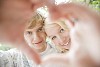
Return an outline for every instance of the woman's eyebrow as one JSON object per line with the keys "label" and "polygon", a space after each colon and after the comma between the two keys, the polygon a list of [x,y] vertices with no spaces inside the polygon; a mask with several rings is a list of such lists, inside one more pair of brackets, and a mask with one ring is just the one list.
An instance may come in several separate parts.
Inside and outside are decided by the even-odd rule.
{"label": "woman's eyebrow", "polygon": [[52,34],[51,36],[47,36],[50,38],[54,37],[53,36]]}

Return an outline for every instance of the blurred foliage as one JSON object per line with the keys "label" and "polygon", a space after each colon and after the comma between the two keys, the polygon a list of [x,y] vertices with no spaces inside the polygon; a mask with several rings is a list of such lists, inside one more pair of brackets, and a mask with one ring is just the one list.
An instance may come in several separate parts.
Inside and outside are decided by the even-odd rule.
{"label": "blurred foliage", "polygon": [[91,0],[89,4],[90,5],[95,9],[100,12],[100,0]]}
{"label": "blurred foliage", "polygon": [[10,49],[11,49],[11,47],[6,45],[0,44],[0,50],[6,51]]}
{"label": "blurred foliage", "polygon": [[97,11],[100,12],[100,0],[77,0],[78,2],[82,2],[87,4],[87,5],[91,7]]}

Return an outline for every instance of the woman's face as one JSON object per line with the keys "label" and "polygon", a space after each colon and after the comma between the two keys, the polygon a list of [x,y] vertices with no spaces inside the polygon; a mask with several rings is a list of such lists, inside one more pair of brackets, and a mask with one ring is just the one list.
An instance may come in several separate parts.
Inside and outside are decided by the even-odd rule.
{"label": "woman's face", "polygon": [[46,48],[46,34],[44,30],[43,25],[41,23],[37,23],[35,27],[31,29],[26,29],[24,33],[24,36],[27,43],[34,49],[39,52],[41,52],[45,50]]}
{"label": "woman's face", "polygon": [[[49,25],[48,26],[48,27],[45,27],[45,32],[46,30],[47,35],[52,41],[56,46],[57,47],[60,49],[65,50],[69,50],[70,46],[70,39],[69,34],[69,30],[67,30],[63,29],[60,25],[53,23],[55,24]],[[49,26],[50,26],[51,27],[49,27]]]}

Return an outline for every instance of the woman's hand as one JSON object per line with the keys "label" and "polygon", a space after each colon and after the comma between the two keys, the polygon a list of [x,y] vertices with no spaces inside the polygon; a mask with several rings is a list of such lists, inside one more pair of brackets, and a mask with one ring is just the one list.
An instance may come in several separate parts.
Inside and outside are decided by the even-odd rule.
{"label": "woman's hand", "polygon": [[[48,5],[49,10],[51,17],[52,20],[54,21],[59,19],[62,18],[68,21],[65,23],[70,26],[71,30],[70,34],[71,38],[71,42],[72,42],[70,51],[69,52],[66,56],[62,57],[57,55],[51,57],[50,56],[45,58],[42,64],[45,67],[46,67],[46,65],[51,63],[52,64],[50,65],[54,64],[54,63],[51,62],[54,62],[55,61],[55,64],[56,66],[56,64],[59,65],[59,62],[65,65],[66,64],[66,66],[65,67],[68,65],[70,67],[70,66],[75,67],[75,66],[78,67],[93,67],[100,66],[100,56],[99,58],[100,54],[100,16],[98,15],[91,9],[81,5],[72,3],[67,3],[69,4],[62,4],[57,6],[55,5],[50,6]],[[66,59],[66,63],[65,62],[64,60],[61,60],[61,58],[64,59]],[[55,57],[55,60],[53,60],[50,59],[54,59]],[[57,59],[56,57],[57,56]],[[68,61],[70,62],[67,62]]]}

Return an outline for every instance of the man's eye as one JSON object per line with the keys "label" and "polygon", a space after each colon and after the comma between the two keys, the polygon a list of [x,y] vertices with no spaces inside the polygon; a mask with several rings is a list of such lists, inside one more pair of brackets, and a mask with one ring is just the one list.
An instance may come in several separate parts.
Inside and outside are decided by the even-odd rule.
{"label": "man's eye", "polygon": [[38,33],[39,32],[43,31],[43,28],[39,28],[41,29],[38,29]]}
{"label": "man's eye", "polygon": [[27,31],[27,34],[30,35],[33,33],[31,31]]}
{"label": "man's eye", "polygon": [[52,39],[53,40],[57,37],[55,36],[53,36]]}
{"label": "man's eye", "polygon": [[61,29],[60,32],[61,33],[65,31],[64,29]]}

